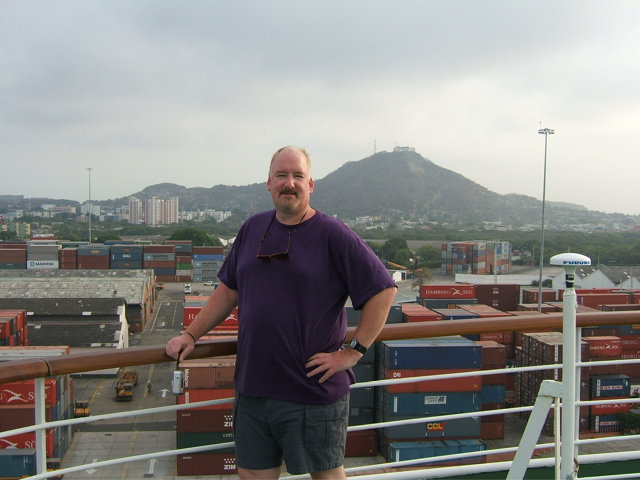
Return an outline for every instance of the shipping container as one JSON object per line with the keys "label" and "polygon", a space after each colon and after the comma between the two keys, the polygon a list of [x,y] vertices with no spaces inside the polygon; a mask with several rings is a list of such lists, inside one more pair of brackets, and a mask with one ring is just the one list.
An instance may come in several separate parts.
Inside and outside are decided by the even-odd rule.
{"label": "shipping container", "polygon": [[420,297],[423,299],[448,299],[463,298],[470,299],[475,298],[475,285],[459,284],[448,285],[428,284],[426,285],[420,285]]}
{"label": "shipping container", "polygon": [[468,412],[479,411],[481,402],[481,392],[440,392],[418,393],[396,393],[398,394],[386,393],[383,389],[382,394],[381,403],[379,407],[382,411],[383,416],[392,417],[403,415],[424,415],[429,416]]}
{"label": "shipping container", "polygon": [[205,453],[201,454],[177,455],[177,470],[178,476],[196,476],[219,475],[233,475],[237,474],[237,470],[235,462],[235,453]]}
{"label": "shipping container", "polygon": [[[437,379],[427,381],[395,384],[385,386],[386,391],[390,393],[434,392],[451,391],[449,392],[470,391],[480,391],[482,387],[482,377],[478,376],[468,376],[468,377]],[[476,371],[479,369],[397,369],[393,370],[385,369],[382,373],[382,379],[395,379],[425,376],[443,375],[457,373],[463,373]]]}
{"label": "shipping container", "polygon": [[590,399],[601,398],[630,397],[630,380],[629,376],[617,374],[619,375],[594,375],[590,377]]}
{"label": "shipping container", "polygon": [[449,338],[401,340],[381,342],[382,346],[382,363],[388,370],[405,369],[428,369],[451,368],[465,368],[472,369],[481,367],[481,346],[461,337],[447,337]]}
{"label": "shipping container", "polygon": [[[414,424],[408,424],[391,427],[386,427],[379,429],[382,435],[389,440],[428,439],[450,439],[479,438],[481,425],[480,417],[471,417],[469,418],[432,421],[427,421]],[[394,420],[402,420],[416,418],[414,417],[394,417]]]}

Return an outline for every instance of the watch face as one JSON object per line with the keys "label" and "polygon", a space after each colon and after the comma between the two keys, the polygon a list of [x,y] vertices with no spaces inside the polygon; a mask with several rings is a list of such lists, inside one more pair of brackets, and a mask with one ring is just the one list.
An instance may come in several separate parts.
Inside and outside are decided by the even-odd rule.
{"label": "watch face", "polygon": [[352,339],[349,344],[350,349],[351,348],[355,348],[357,344],[357,340],[356,339]]}

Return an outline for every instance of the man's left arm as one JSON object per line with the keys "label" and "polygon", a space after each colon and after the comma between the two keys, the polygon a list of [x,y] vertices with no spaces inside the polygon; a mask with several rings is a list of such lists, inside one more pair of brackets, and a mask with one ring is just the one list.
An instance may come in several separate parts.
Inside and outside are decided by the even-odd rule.
{"label": "man's left arm", "polygon": [[[389,311],[397,291],[397,287],[391,287],[381,291],[369,299],[363,306],[359,322],[353,337],[362,345],[368,348],[373,344],[386,323]],[[306,364],[307,368],[316,367],[306,375],[311,377],[325,372],[318,382],[322,383],[335,373],[353,367],[363,355],[355,349],[347,348],[330,353],[318,353],[309,358]]]}

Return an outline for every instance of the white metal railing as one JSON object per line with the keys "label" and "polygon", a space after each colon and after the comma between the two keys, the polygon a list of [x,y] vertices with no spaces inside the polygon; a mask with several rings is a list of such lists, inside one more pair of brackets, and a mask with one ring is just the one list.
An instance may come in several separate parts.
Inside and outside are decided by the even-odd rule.
{"label": "white metal railing", "polygon": [[[40,411],[40,417],[34,425],[0,433],[0,438],[36,431],[37,435],[37,462],[46,462],[44,429],[96,422],[113,419],[154,414],[233,402],[233,398],[159,407],[48,422],[44,421],[44,378],[36,379],[35,394],[36,412]],[[191,453],[195,453],[233,447],[233,441],[220,444],[168,450],[72,466],[49,472],[42,471],[28,479],[39,480],[95,468]],[[379,380],[354,384],[352,388],[366,388],[408,383],[490,375],[506,372],[511,373],[561,369],[562,364],[519,367],[503,369],[473,371],[461,373]],[[348,474],[361,474],[382,469],[401,468],[438,462],[459,460],[501,454],[512,454],[518,451],[518,445],[508,447],[460,454],[355,467],[346,469]],[[532,406],[523,406],[496,410],[481,411],[424,417],[353,426],[349,427],[349,431],[354,431],[474,417],[490,416],[497,414],[515,414],[534,410]],[[507,471],[513,466],[512,460],[494,463],[466,465],[429,469],[429,478],[453,478],[474,473]],[[581,464],[597,462],[640,458],[640,450],[619,453],[582,455],[578,458]],[[366,476],[372,479],[417,479],[424,478],[424,469],[381,474],[375,473]],[[585,445],[635,440],[639,437],[622,435],[587,439],[575,439],[576,445]],[[576,406],[601,404],[640,403],[640,398],[592,401],[576,401]],[[557,462],[553,457],[528,461],[528,468],[551,467]],[[580,366],[606,365],[623,363],[639,363],[639,360],[581,362]],[[558,443],[547,443],[535,444],[536,449],[558,448]],[[640,474],[634,475],[598,477],[602,478],[640,478]],[[287,476],[292,479],[306,476]]]}
{"label": "white metal railing", "polygon": [[[182,410],[197,407],[229,403],[233,399],[224,399],[130,411],[50,422],[45,422],[45,409],[44,376],[35,380],[35,395],[36,423],[32,426],[0,433],[0,438],[27,432],[36,432],[36,460],[38,474],[28,478],[35,480],[48,478],[89,469],[176,455],[233,447],[233,442],[150,453],[67,467],[56,471],[46,472],[45,429],[127,417]],[[571,458],[583,464],[634,459],[640,459],[640,449],[603,454],[577,455],[577,445],[635,440],[634,436],[622,436],[587,439],[579,439],[577,434],[559,441],[557,435],[554,443],[537,444],[539,431],[537,435],[522,439],[535,449],[552,449],[571,448]],[[490,375],[506,372],[511,373],[564,369],[562,364],[519,367],[495,370],[481,370],[454,374],[378,380],[356,384],[351,388],[380,387],[388,385]],[[347,474],[360,474],[366,472],[374,472],[382,468],[399,468],[452,460],[459,460],[501,454],[512,454],[518,452],[520,446],[515,445],[503,448],[446,456],[362,466],[347,469]],[[349,427],[349,431],[363,430],[462,418],[519,413],[534,410],[534,406],[524,406],[490,411],[478,411],[383,422]],[[474,473],[507,471],[513,468],[515,460],[490,463],[432,468],[427,471],[430,478],[453,477]],[[395,470],[391,473],[371,473],[367,478],[419,479],[425,477],[425,469],[406,471]],[[640,363],[640,360],[621,360],[590,362],[576,361],[574,363],[578,376],[580,367]],[[577,407],[583,405],[619,403],[640,404],[640,399],[623,399],[592,401],[580,401],[578,396],[571,403]],[[558,467],[558,458],[526,459],[525,468]],[[564,342],[564,351],[572,350],[575,357],[577,341]],[[611,475],[598,478],[639,478],[640,474]],[[575,328],[575,317],[571,338],[580,339],[580,328]],[[557,397],[563,394],[562,389],[556,387],[557,392],[552,389],[550,396]],[[577,478],[573,474],[561,478]],[[562,377],[567,378],[565,369]],[[570,297],[565,293],[565,299]]]}

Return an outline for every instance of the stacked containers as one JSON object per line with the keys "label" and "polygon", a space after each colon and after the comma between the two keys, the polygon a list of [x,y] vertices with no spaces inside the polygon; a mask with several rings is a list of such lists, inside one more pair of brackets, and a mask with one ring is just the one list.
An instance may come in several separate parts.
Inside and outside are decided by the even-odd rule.
{"label": "stacked containers", "polygon": [[[182,404],[208,400],[230,398],[234,397],[233,379],[235,367],[235,356],[195,360],[180,362],[179,369],[184,373],[184,394],[178,396],[177,403]],[[233,442],[233,403],[225,403],[216,405],[177,411],[177,448],[185,448],[220,443]],[[208,452],[176,456],[178,476],[217,475],[236,475],[235,456],[233,447]]]}
{"label": "stacked containers", "polygon": [[483,242],[481,243],[474,243],[472,249],[472,273],[481,275],[487,273],[487,244]]}
{"label": "stacked containers", "polygon": [[145,245],[143,248],[143,269],[153,269],[157,281],[166,281],[168,282],[175,281],[176,269],[176,257],[174,245]]}
{"label": "stacked containers", "polygon": [[[376,422],[426,417],[474,411],[479,411],[481,404],[481,379],[477,376],[397,384],[377,388],[375,410]],[[387,341],[378,344],[378,379],[398,378],[477,371],[481,366],[481,346],[461,336],[430,339]],[[416,441],[428,439],[439,440],[479,439],[481,426],[479,416],[470,418],[429,422],[382,428],[378,430],[379,453],[389,461],[400,457],[404,459],[415,454],[412,458],[420,458],[414,449]]]}
{"label": "stacked containers", "polygon": [[171,240],[164,241],[165,245],[175,245],[176,261],[176,282],[192,282],[192,264],[193,246],[191,240]]}
{"label": "stacked containers", "polygon": [[44,270],[59,269],[59,245],[31,244],[27,244],[27,261],[26,265],[28,270]]}
{"label": "stacked containers", "polygon": [[28,337],[27,314],[25,310],[14,310],[0,309],[0,346],[14,347],[15,346],[28,346]]}
{"label": "stacked containers", "polygon": [[[476,305],[461,305],[460,308],[473,314],[477,315],[478,318],[488,318],[507,317],[512,315],[485,304],[478,304]],[[509,331],[504,332],[486,333],[480,334],[480,340],[494,341],[505,345],[507,349],[506,354],[507,357],[513,357],[513,332]]]}
{"label": "stacked containers", "polygon": [[[533,366],[562,364],[563,341],[562,334],[558,332],[539,332],[537,333],[525,333],[522,337],[522,347],[516,349],[516,366]],[[520,372],[516,374],[515,387],[515,402],[517,406],[525,406],[534,404],[543,380],[552,380],[561,381],[562,377],[560,368],[551,370],[540,370],[528,372]],[[554,411],[550,410],[543,428],[542,434],[553,435],[554,429]],[[579,431],[586,431],[588,424],[588,407],[580,407]],[[589,361],[589,345],[581,340],[580,345],[581,350],[580,355],[581,361]],[[588,396],[588,381],[582,378],[580,388],[580,400],[586,400]],[[530,412],[522,412],[521,417],[529,418]]]}
{"label": "stacked containers", "polygon": [[83,245],[78,247],[78,269],[110,269],[110,247],[107,245],[96,244],[94,245]]}
{"label": "stacked containers", "polygon": [[[371,387],[359,387],[351,390],[349,410],[349,426],[374,423],[375,399],[375,390]],[[374,429],[347,433],[346,449],[345,456],[350,457],[363,457],[376,455],[377,447],[377,437]],[[353,370],[357,382],[364,382],[374,380],[376,373],[376,344],[374,344],[360,360]],[[348,326],[358,326],[360,319],[361,311],[354,309],[350,298],[345,307]],[[402,323],[402,306],[398,304],[392,304],[387,317],[386,324]]]}
{"label": "stacked containers", "polygon": [[111,269],[142,269],[144,262],[143,256],[144,248],[142,245],[112,245],[110,248]]}
{"label": "stacked containers", "polygon": [[[614,374],[610,375],[594,375],[590,377],[590,387],[589,391],[591,400],[602,399],[610,400],[620,398],[629,398],[631,394],[630,378],[628,376],[619,374]],[[630,404],[599,405],[590,407],[591,413],[589,420],[590,429],[593,433],[604,434],[611,434],[620,433],[622,430],[619,414],[624,411],[629,411]]]}
{"label": "stacked containers", "polygon": [[502,273],[510,269],[511,259],[511,247],[509,242],[495,242],[495,260],[496,270],[498,273]]}
{"label": "stacked containers", "polygon": [[[373,387],[360,387],[351,389],[349,403],[349,425],[353,426],[373,423],[374,415],[374,408],[375,396]],[[345,457],[358,457],[375,456],[377,453],[377,439],[375,430],[370,429],[353,432],[348,432],[347,435]],[[357,383],[374,381],[375,377],[375,347],[371,347],[352,369]]]}
{"label": "stacked containers", "polygon": [[22,270],[26,269],[27,255],[27,244],[20,242],[2,242],[0,245],[0,269]]}
{"label": "stacked containers", "polygon": [[60,269],[78,269],[78,248],[62,248],[59,252],[60,265]]}
{"label": "stacked containers", "polygon": [[[498,373],[500,374],[486,375],[482,376],[482,390],[481,411],[490,411],[502,409],[506,408],[506,391],[507,373]],[[489,370],[506,369],[507,361],[507,347],[495,341],[480,341],[476,342],[481,346],[482,360],[482,370]],[[505,418],[504,414],[498,414],[494,415],[481,417],[481,438],[484,440],[495,440],[504,438],[504,426]]]}
{"label": "stacked containers", "polygon": [[[640,335],[636,334],[629,334],[625,335],[619,335],[621,342],[621,359],[640,359]],[[630,364],[628,365],[621,365],[621,371],[619,372],[634,378],[640,378],[640,364]]]}
{"label": "stacked containers", "polygon": [[[35,384],[34,380],[23,381],[0,384],[0,432],[35,425]],[[52,421],[62,420],[71,418],[73,400],[71,380],[65,375],[45,377],[45,421]],[[21,458],[31,456],[35,443],[35,431],[2,438],[0,449],[7,449],[2,461],[13,462],[17,458],[7,458],[14,455]],[[45,448],[47,458],[63,458],[72,440],[73,430],[70,426],[46,429],[45,438]],[[35,358],[52,355],[69,354],[68,347],[8,347],[0,349],[0,361],[16,359],[16,353],[19,349],[21,358]],[[30,468],[30,462],[24,460],[25,472],[20,476],[33,473],[26,470]],[[1,469],[0,473],[4,474],[7,470]]]}
{"label": "stacked containers", "polygon": [[444,275],[453,275],[457,273],[464,274],[483,274],[499,272],[504,272],[510,269],[511,261],[510,244],[507,242],[492,242],[488,243],[480,242],[455,242],[453,243],[443,243],[441,247],[442,254],[441,273]]}
{"label": "stacked containers", "polygon": [[208,281],[219,282],[218,276],[218,272],[223,262],[224,256],[222,247],[193,247],[193,275],[192,277],[194,282],[203,282]]}
{"label": "stacked containers", "polygon": [[[460,320],[478,318],[478,315],[469,311],[465,310],[461,308],[443,308],[441,309],[434,309],[434,313],[435,312],[442,315],[444,320]],[[471,340],[480,340],[480,334],[465,334],[463,336]]]}

